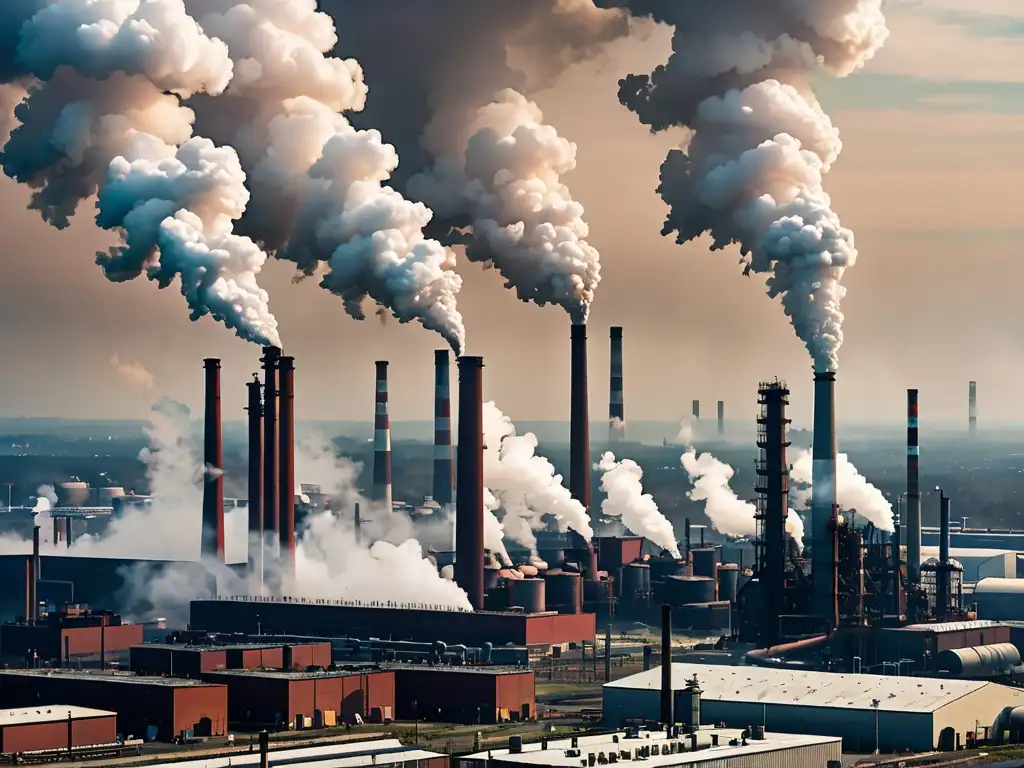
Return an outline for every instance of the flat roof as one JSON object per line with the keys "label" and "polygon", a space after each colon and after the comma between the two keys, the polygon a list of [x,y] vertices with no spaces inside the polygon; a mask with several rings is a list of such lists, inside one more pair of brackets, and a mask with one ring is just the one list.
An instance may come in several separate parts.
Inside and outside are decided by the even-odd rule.
{"label": "flat roof", "polygon": [[1003,622],[991,620],[976,620],[972,621],[913,624],[891,629],[899,631],[907,631],[941,633],[959,631],[964,631],[984,629],[1002,626]]}
{"label": "flat roof", "polygon": [[[315,641],[303,641],[301,642],[241,643],[220,644],[212,643],[142,643],[132,646],[132,648],[155,649],[163,649],[173,651],[207,652],[212,651],[249,650],[274,650],[281,649],[286,645],[294,647],[313,645]],[[329,640],[323,640],[323,644],[330,644]]]}
{"label": "flat roof", "polygon": [[0,728],[7,726],[64,721],[71,719],[83,719],[99,717],[116,717],[116,713],[111,711],[68,705],[49,705],[43,707],[28,709],[10,709],[0,710]]}
{"label": "flat roof", "polygon": [[[580,750],[580,756],[571,756],[566,753],[572,748],[572,738],[549,740],[546,749],[539,743],[524,744],[522,752],[512,754],[508,749],[492,750],[470,755],[462,759],[475,760],[495,759],[499,761],[545,766],[569,766],[576,768],[589,753],[616,752],[620,763],[642,760],[644,766],[670,766],[694,764],[710,764],[715,761],[774,752],[790,749],[832,743],[841,749],[841,738],[767,732],[763,740],[747,740],[746,745],[742,743],[743,730],[702,727],[697,733],[697,750],[690,750],[690,735],[681,735],[670,740],[663,731],[640,731],[638,738],[628,738],[625,731],[577,737],[575,748]],[[636,754],[636,748],[657,745],[661,748],[675,746],[677,751],[640,758]],[[712,735],[718,735],[718,747],[712,746]],[[623,751],[630,753],[628,759],[621,756]],[[730,746],[732,740],[738,740],[738,745]]]}
{"label": "flat roof", "polygon": [[[872,700],[878,700],[880,710],[929,713],[988,686],[998,685],[990,682],[863,674],[848,674],[763,667],[672,663],[672,689],[679,691],[685,688],[687,680],[696,675],[705,701],[717,701],[848,709],[872,709]],[[661,690],[661,666],[606,684],[604,689]],[[1010,693],[1012,689],[996,686]]]}
{"label": "flat roof", "polygon": [[457,666],[406,664],[390,664],[349,662],[338,665],[337,670],[319,670],[313,671],[252,668],[246,669],[219,669],[204,674],[224,676],[243,676],[293,680],[316,679],[347,676],[377,672],[411,671],[441,673],[460,673],[489,675],[522,674],[532,673],[532,670],[522,667],[488,666]]}
{"label": "flat roof", "polygon": [[146,685],[156,685],[170,687],[198,687],[215,685],[199,680],[159,676],[148,676],[119,671],[115,672],[55,669],[12,669],[0,670],[0,675],[4,675],[32,677],[58,677],[64,679],[76,679],[94,681],[106,681],[120,683]]}
{"label": "flat roof", "polygon": [[[385,765],[414,760],[422,760],[447,756],[441,754],[402,744],[399,740],[391,738],[378,739],[294,748],[270,743],[269,766],[287,766],[291,768],[358,768],[365,765]],[[189,768],[234,768],[238,766],[259,766],[259,753],[236,752],[228,756],[198,760],[185,754],[165,761],[147,764],[147,768],[170,768],[183,765]]]}

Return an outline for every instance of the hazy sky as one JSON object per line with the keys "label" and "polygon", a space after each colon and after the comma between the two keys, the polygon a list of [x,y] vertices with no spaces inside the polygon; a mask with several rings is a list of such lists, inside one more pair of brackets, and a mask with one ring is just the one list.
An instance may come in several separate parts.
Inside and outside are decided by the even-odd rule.
{"label": "hazy sky", "polygon": [[[846,339],[836,391],[839,419],[902,421],[906,386],[920,387],[922,418],[966,419],[967,380],[978,379],[980,420],[1023,419],[1024,305],[1016,300],[1024,275],[1020,256],[1019,185],[1024,169],[1024,11],[1020,0],[889,0],[890,43],[862,75],[822,84],[821,97],[843,135],[845,152],[825,183],[845,224],[856,232],[860,258],[846,276]],[[608,61],[567,72],[555,89],[538,96],[547,118],[579,146],[579,167],[566,181],[586,207],[592,243],[601,250],[603,277],[591,318],[591,407],[595,417],[607,411],[607,326],[625,326],[626,419],[675,418],[699,397],[711,413],[714,399],[726,399],[729,416],[753,416],[757,380],[779,376],[790,382],[796,419],[810,413],[810,362],[778,305],[763,295],[763,282],[741,277],[736,252],[710,253],[704,241],[681,248],[658,234],[666,208],[655,193],[660,162],[678,137],[649,134],[615,98],[616,81],[625,71],[644,71],[667,58],[667,35],[617,45]],[[147,410],[142,396],[129,390],[107,362],[112,354],[141,362],[155,374],[158,389],[193,406],[200,405],[203,356],[224,358],[225,418],[241,418],[244,387],[260,353],[208,318],[192,324],[177,289],[159,291],[148,281],[110,285],[93,262],[95,251],[109,242],[92,224],[92,206],[84,206],[71,229],[59,234],[25,209],[26,191],[0,180],[0,209],[5,269],[0,285],[1,416],[140,417]],[[375,358],[392,360],[391,412],[394,419],[429,418],[432,402],[432,352],[441,339],[417,326],[348,319],[338,301],[311,281],[293,285],[288,266],[272,262],[263,275],[288,353],[296,356],[298,418],[371,418]],[[485,394],[514,419],[562,419],[568,404],[568,319],[562,310],[519,304],[494,273],[460,262],[465,284],[459,300],[468,330],[468,352],[485,357]]]}

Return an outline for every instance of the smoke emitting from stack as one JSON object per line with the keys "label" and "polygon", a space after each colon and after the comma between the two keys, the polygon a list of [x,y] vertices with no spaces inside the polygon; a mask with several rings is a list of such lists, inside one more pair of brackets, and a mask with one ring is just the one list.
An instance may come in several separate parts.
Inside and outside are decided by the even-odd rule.
{"label": "smoke emitting from stack", "polygon": [[483,358],[463,356],[458,359],[459,373],[459,401],[456,512],[456,546],[455,581],[467,594],[473,608],[480,611],[483,607],[484,585],[484,548],[483,391],[482,380]]}
{"label": "smoke emitting from stack", "polygon": [[443,506],[451,504],[453,500],[455,476],[454,455],[452,441],[451,418],[450,359],[449,350],[435,350],[434,430],[433,489],[433,499]]}
{"label": "smoke emitting from stack", "polygon": [[623,382],[623,327],[612,326],[610,330],[610,376],[609,399],[609,442],[613,444],[622,442],[625,438],[624,393]]}
{"label": "smoke emitting from stack", "polygon": [[834,398],[835,373],[819,372],[814,375],[814,395],[811,514],[812,542],[812,609],[815,615],[822,617],[833,627],[838,623],[838,505],[837,501],[835,409]]}
{"label": "smoke emitting from stack", "polygon": [[390,511],[392,507],[391,448],[388,403],[388,361],[376,361],[374,438],[374,452],[372,498],[381,503],[384,509]]}
{"label": "smoke emitting from stack", "polygon": [[973,434],[977,432],[977,386],[975,381],[969,381],[969,432]]}
{"label": "smoke emitting from stack", "polygon": [[919,452],[918,389],[907,389],[907,462],[906,507],[907,512],[906,527],[907,569],[909,581],[913,584],[920,583],[921,547],[921,503],[919,479]]}
{"label": "smoke emitting from stack", "polygon": [[220,562],[225,562],[224,501],[223,490],[223,457],[222,444],[220,359],[209,358],[204,360],[205,378],[204,460],[203,502],[201,552],[204,557],[215,558]]}

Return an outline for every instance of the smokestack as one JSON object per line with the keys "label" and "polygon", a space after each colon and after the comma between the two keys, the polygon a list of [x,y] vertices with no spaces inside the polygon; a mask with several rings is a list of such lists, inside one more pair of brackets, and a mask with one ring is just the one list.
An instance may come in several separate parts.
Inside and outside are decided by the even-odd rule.
{"label": "smokestack", "polygon": [[692,401],[692,415],[694,420],[699,420],[700,416],[700,400],[696,399]]}
{"label": "smokestack", "polygon": [[357,500],[354,505],[354,519],[355,539],[357,545],[361,544],[361,524],[362,526],[360,504]]}
{"label": "smokestack", "polygon": [[610,330],[610,373],[609,406],[609,442],[613,444],[624,442],[625,437],[625,431],[623,381],[623,328],[618,326],[612,326]]}
{"label": "smokestack", "polygon": [[459,402],[456,508],[456,542],[455,581],[468,595],[472,607],[477,611],[483,608],[484,586],[484,529],[483,420],[482,357],[458,357],[459,375]]}
{"label": "smokestack", "polygon": [[450,358],[448,349],[435,350],[434,450],[433,487],[433,499],[443,507],[451,504],[453,500],[455,477],[454,455],[452,441],[451,422]]}
{"label": "smokestack", "polygon": [[920,584],[921,546],[921,504],[919,482],[919,445],[918,422],[918,389],[907,389],[907,478],[906,499],[907,521],[906,537],[908,581],[912,584]]}
{"label": "smokestack", "polygon": [[758,402],[761,408],[757,421],[757,445],[759,453],[756,469],[757,479],[755,490],[758,494],[756,517],[758,521],[761,542],[758,578],[763,589],[761,605],[763,618],[760,624],[761,642],[766,647],[779,642],[780,617],[785,613],[786,522],[789,506],[789,464],[787,458],[789,420],[786,414],[790,392],[784,383],[775,381],[761,383],[758,390]]}
{"label": "smokestack", "polygon": [[279,529],[280,555],[282,571],[294,580],[295,555],[295,430],[294,407],[294,358],[289,356],[279,358],[279,419],[278,430],[279,476],[278,480],[279,496]]}
{"label": "smokestack", "polygon": [[247,384],[248,394],[248,503],[248,571],[250,587],[255,587],[263,583],[263,561],[262,544],[264,538],[263,497],[263,423],[262,388],[258,376],[254,375],[253,380]]}
{"label": "smokestack", "polygon": [[35,623],[38,618],[38,587],[41,576],[40,537],[40,526],[34,526],[33,530],[31,582],[30,596],[31,600],[30,615],[29,619],[30,623]]}
{"label": "smokestack", "polygon": [[835,372],[816,372],[814,376],[814,396],[811,517],[812,535],[812,612],[827,621],[830,629],[838,624],[838,552],[836,466],[836,443],[834,394]]}
{"label": "smokestack", "polygon": [[391,450],[388,405],[388,361],[376,361],[374,444],[374,456],[372,498],[382,504],[386,510],[390,511],[392,507],[391,466]]}
{"label": "smokestack", "polygon": [[[571,329],[571,391],[570,414],[570,490],[572,497],[581,503],[589,514],[591,510],[591,469],[589,435],[588,375],[587,348],[587,327],[583,324],[572,324]],[[592,542],[588,542],[585,567],[587,580],[598,581],[596,553]]]}
{"label": "smokestack", "polygon": [[936,582],[936,613],[940,616],[946,615],[950,607],[951,586],[950,571],[950,499],[941,489],[937,489],[940,495],[940,521],[939,564]]}
{"label": "smokestack", "polygon": [[32,592],[33,580],[32,571],[33,573],[32,558],[30,554],[25,561],[25,577],[24,598],[25,602],[24,609],[24,619],[26,623],[31,623]]}
{"label": "smokestack", "polygon": [[969,381],[969,433],[974,434],[977,430],[977,389],[975,381]]}
{"label": "smokestack", "polygon": [[717,403],[717,424],[718,436],[720,437],[724,436],[725,430],[725,405],[724,401],[720,400]]}
{"label": "smokestack", "polygon": [[264,355],[261,359],[264,373],[263,424],[264,433],[263,446],[263,516],[264,538],[263,556],[264,562],[275,559],[279,524],[279,497],[278,484],[279,476],[278,453],[278,395],[277,364],[282,352],[278,347],[269,346],[264,348]]}
{"label": "smokestack", "polygon": [[672,682],[671,605],[665,604],[662,607],[661,664],[661,720],[664,725],[669,726],[674,725],[674,699]]}
{"label": "smokestack", "polygon": [[219,562],[225,562],[224,539],[223,458],[222,448],[220,359],[208,358],[204,360],[205,375],[204,483],[202,526],[202,556],[207,557],[216,557]]}
{"label": "smokestack", "polygon": [[893,606],[892,615],[900,615],[900,595],[901,581],[900,577],[901,555],[901,513],[902,499],[900,496],[897,500],[896,511],[894,515],[894,530],[891,539],[892,551],[891,555],[893,576],[892,592],[893,596]]}

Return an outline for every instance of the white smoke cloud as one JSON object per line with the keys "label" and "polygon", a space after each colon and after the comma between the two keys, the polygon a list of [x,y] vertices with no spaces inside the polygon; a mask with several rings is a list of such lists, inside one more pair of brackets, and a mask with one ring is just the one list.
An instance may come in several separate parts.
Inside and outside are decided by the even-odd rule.
{"label": "white smoke cloud", "polygon": [[836,371],[843,337],[840,303],[847,290],[839,282],[857,257],[853,233],[842,226],[823,187],[823,178],[842,151],[839,134],[811,92],[810,75],[820,72],[841,77],[860,69],[883,45],[888,35],[881,0],[727,0],[710,4],[697,0],[601,0],[601,4],[627,8],[636,15],[674,27],[673,55],[650,75],[631,75],[620,82],[619,99],[654,131],[677,127],[689,128],[689,139],[663,162],[659,192],[670,209],[663,231],[683,243],[709,232],[717,250],[734,243],[740,245],[745,274],[767,274],[768,295],[778,297],[818,371]]}
{"label": "white smoke cloud", "polygon": [[140,362],[123,360],[115,352],[110,359],[110,363],[120,377],[133,386],[148,394],[153,391],[155,382],[153,374]]}
{"label": "white smoke cloud", "polygon": [[[750,538],[757,536],[756,506],[740,499],[730,486],[730,482],[735,472],[733,468],[708,453],[698,454],[692,446],[681,456],[681,462],[694,487],[687,495],[692,501],[705,501],[705,512],[715,530],[728,536]],[[786,530],[802,549],[804,530],[803,519],[791,508],[786,519]]]}
{"label": "white smoke cloud", "polygon": [[602,472],[600,488],[608,495],[602,503],[601,512],[606,516],[619,519],[633,533],[644,537],[671,553],[675,558],[680,556],[676,537],[672,524],[659,509],[652,495],[644,492],[642,482],[643,470],[635,461],[628,459],[617,460],[613,452],[605,452],[594,467]]}
{"label": "white smoke cloud", "polygon": [[[894,528],[892,505],[880,490],[869,482],[856,468],[845,453],[838,453],[836,464],[836,492],[838,505],[844,511],[854,511],[865,520],[870,522],[881,530],[891,532]],[[812,453],[805,449],[797,452],[790,474],[791,480],[799,485],[790,489],[795,506],[807,508],[810,504],[812,477]]]}
{"label": "white smoke cloud", "polygon": [[484,453],[484,482],[497,504],[504,512],[503,522],[505,534],[532,550],[537,546],[533,531],[544,528],[543,516],[548,515],[554,520],[561,531],[574,530],[589,541],[593,534],[587,512],[581,503],[574,499],[549,460],[537,454],[538,439],[532,432],[517,436],[513,422],[497,408],[492,400],[483,405]]}

